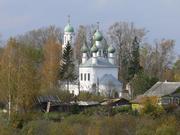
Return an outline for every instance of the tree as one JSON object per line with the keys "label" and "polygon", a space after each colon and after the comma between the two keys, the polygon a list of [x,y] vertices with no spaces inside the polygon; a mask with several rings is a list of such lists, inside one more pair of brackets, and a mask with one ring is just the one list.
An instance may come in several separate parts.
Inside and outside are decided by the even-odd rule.
{"label": "tree", "polygon": [[57,41],[57,43],[62,44],[62,41],[63,33],[61,29],[56,27],[57,26],[47,26],[49,27],[45,27],[29,31],[30,32],[27,32],[23,35],[18,36],[17,38],[18,42],[31,46],[39,48],[41,48],[46,44],[50,37],[55,37]]}
{"label": "tree", "polygon": [[136,96],[140,94],[144,94],[145,90],[146,91],[154,85],[158,80],[157,78],[153,77],[150,76],[143,71],[139,71],[141,72],[138,72],[130,82],[133,92],[134,95],[132,96]]}
{"label": "tree", "polygon": [[61,46],[58,44],[57,39],[56,37],[49,37],[49,38],[43,48],[44,59],[42,69],[42,77],[41,82],[42,80],[41,87],[43,89],[52,89],[57,87],[58,85],[58,72],[60,67],[60,63],[61,59],[60,60],[61,52]]}
{"label": "tree", "polygon": [[130,61],[131,56],[132,44],[135,37],[138,37],[141,42],[146,33],[145,29],[143,29],[135,28],[134,24],[133,23],[123,22],[117,22],[110,26],[108,31],[109,39],[110,43],[114,45],[116,47],[117,51],[117,64],[119,67],[119,69],[118,78],[122,80],[124,85],[128,82],[128,69]]}
{"label": "tree", "polygon": [[0,78],[0,84],[1,100],[9,103],[9,112],[14,111],[18,111],[20,110],[25,112],[32,107],[33,103],[33,98],[38,92],[39,80],[36,65],[36,64],[33,59],[32,55],[34,54],[29,47],[23,45],[17,42],[16,39],[12,38],[8,41],[7,45],[4,50],[3,55],[1,59]]}
{"label": "tree", "polygon": [[83,47],[83,43],[86,41],[86,28],[82,25],[80,25],[78,31],[77,30],[77,35],[75,39],[75,53],[76,57],[75,55],[76,60],[78,60],[78,63],[81,63],[81,59],[82,55],[81,50],[80,52],[82,45]]}
{"label": "tree", "polygon": [[140,50],[140,53],[141,65],[145,71],[146,72],[151,76],[157,77],[158,79],[163,81],[168,79],[172,80],[172,78],[170,74],[172,74],[170,70],[171,69],[172,69],[173,62],[174,56],[173,50],[175,43],[174,45],[174,40],[167,39],[162,39],[161,41],[157,41],[156,40],[155,45],[145,44],[143,46]]}
{"label": "tree", "polygon": [[176,81],[180,81],[180,59],[178,59],[175,63],[173,67],[174,77],[175,82]]}
{"label": "tree", "polygon": [[69,90],[69,82],[71,82],[77,79],[77,76],[75,67],[73,58],[73,54],[71,46],[69,42],[68,42],[63,52],[62,57],[62,61],[59,73],[60,79],[61,80],[66,82],[67,84],[67,90]]}
{"label": "tree", "polygon": [[141,67],[140,65],[140,61],[139,46],[139,42],[137,37],[135,37],[132,44],[132,53],[131,57],[132,57],[130,61],[130,65],[128,70],[129,72],[129,80],[131,80],[134,76],[136,74],[140,71]]}

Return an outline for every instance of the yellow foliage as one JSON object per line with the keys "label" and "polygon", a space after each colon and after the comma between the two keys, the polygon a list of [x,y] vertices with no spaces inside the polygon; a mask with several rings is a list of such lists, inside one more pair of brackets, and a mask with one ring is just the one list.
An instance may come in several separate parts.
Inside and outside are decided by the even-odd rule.
{"label": "yellow foliage", "polygon": [[176,81],[180,81],[180,72],[174,75],[174,80]]}
{"label": "yellow foliage", "polygon": [[42,89],[52,89],[57,85],[58,81],[58,72],[60,64],[60,59],[61,49],[60,45],[56,42],[56,38],[52,37],[51,36],[45,44],[43,50],[44,55],[44,59],[42,69],[42,81],[41,85]]}

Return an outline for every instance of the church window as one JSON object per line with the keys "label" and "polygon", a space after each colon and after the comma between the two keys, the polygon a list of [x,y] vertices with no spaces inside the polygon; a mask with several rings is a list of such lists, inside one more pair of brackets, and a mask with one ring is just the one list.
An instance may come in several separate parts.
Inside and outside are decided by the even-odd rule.
{"label": "church window", "polygon": [[90,73],[88,73],[88,81],[90,81]]}
{"label": "church window", "polygon": [[81,82],[83,79],[83,74],[81,72]]}
{"label": "church window", "polygon": [[101,49],[99,52],[99,56],[101,56]]}
{"label": "church window", "polygon": [[84,81],[86,81],[86,74],[84,74]]}

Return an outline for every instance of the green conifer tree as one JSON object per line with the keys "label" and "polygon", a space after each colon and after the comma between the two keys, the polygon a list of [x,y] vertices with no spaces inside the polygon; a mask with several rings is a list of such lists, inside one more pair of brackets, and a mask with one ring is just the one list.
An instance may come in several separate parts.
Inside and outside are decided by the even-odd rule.
{"label": "green conifer tree", "polygon": [[137,37],[135,37],[132,44],[132,56],[131,54],[132,57],[130,61],[130,64],[128,69],[128,73],[129,75],[128,80],[131,80],[134,76],[136,74],[141,70],[140,61],[139,46],[139,42]]}
{"label": "green conifer tree", "polygon": [[62,61],[59,73],[60,79],[61,80],[66,82],[67,84],[67,90],[69,90],[69,82],[72,82],[77,79],[77,76],[74,63],[73,54],[73,53],[70,43],[68,42],[63,52],[62,59]]}

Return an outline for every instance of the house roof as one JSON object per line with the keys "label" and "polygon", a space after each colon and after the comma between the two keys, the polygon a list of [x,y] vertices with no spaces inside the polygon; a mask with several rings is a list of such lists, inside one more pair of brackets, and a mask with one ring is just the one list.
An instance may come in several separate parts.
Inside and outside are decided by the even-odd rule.
{"label": "house roof", "polygon": [[97,61],[97,63],[95,64],[92,63],[92,58],[88,59],[84,64],[80,64],[80,67],[109,67],[107,68],[111,67],[109,68],[114,68],[118,67],[110,63],[107,59],[100,57],[96,57]]}
{"label": "house roof", "polygon": [[38,96],[35,101],[39,104],[41,104],[51,102],[51,106],[54,106],[62,104],[61,103],[61,102],[58,96],[46,95],[48,96]]}
{"label": "house roof", "polygon": [[142,102],[142,99],[146,96],[140,95],[135,98],[136,99],[131,100],[131,103],[137,103],[138,104]]}
{"label": "house roof", "polygon": [[122,103],[129,104],[129,100],[128,100],[124,98],[118,98],[114,99],[109,99],[102,102],[101,101],[101,105],[113,105],[121,102]]}
{"label": "house roof", "polygon": [[144,93],[145,96],[158,96],[160,97],[172,94],[179,88],[180,88],[180,82],[157,82],[156,84],[152,86],[149,90]]}
{"label": "house roof", "polygon": [[74,102],[74,101],[70,103],[72,104],[76,104],[80,106],[88,106],[99,105],[100,103],[96,101],[80,101]]}

